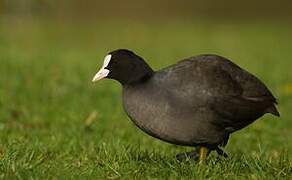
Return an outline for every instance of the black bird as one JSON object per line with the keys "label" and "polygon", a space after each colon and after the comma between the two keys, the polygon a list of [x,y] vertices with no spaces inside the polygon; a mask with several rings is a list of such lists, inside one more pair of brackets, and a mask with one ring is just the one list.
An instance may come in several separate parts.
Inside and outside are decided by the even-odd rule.
{"label": "black bird", "polygon": [[[202,163],[211,150],[215,150],[218,154],[226,156],[227,155],[219,148],[226,145],[230,134],[247,126],[266,113],[270,113],[279,117],[279,113],[274,105],[278,103],[275,98],[265,85],[256,77],[227,59],[217,55],[201,55],[192,57],[182,60],[175,64],[155,72],[140,56],[129,50],[123,49],[119,49],[109,53],[105,58],[102,68],[96,74],[92,80],[95,81],[106,78],[117,80],[122,85],[123,93],[123,107],[127,114],[136,126],[148,134],[159,139],[173,144],[187,146],[199,147],[199,159]],[[185,155],[192,156],[193,151]],[[181,153],[177,157],[181,157]]]}

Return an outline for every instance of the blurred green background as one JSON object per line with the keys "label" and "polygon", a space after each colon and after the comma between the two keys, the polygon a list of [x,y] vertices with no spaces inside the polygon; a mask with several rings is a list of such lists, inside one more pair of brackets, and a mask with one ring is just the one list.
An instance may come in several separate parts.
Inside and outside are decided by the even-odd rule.
{"label": "blurred green background", "polygon": [[[220,179],[225,178],[242,179],[251,178],[256,179],[291,178],[292,172],[291,154],[292,148],[291,138],[292,124],[291,120],[292,78],[292,37],[292,1],[213,1],[209,0],[183,1],[136,1],[132,0],[118,1],[65,0],[61,1],[47,0],[0,0],[0,179],[69,179],[124,178],[128,179],[177,178],[189,179],[194,178],[203,179],[207,178]],[[193,162],[178,163],[174,159],[175,154],[190,149],[167,144],[144,134],[129,121],[121,106],[121,88],[118,83],[107,80],[95,84],[91,84],[91,79],[101,64],[106,53],[117,48],[128,48],[140,55],[156,70],[190,56],[206,53],[218,54],[231,59],[236,63],[254,74],[264,81],[278,99],[281,117],[277,119],[268,114],[249,127],[234,134],[225,149],[231,157],[226,160],[220,160],[214,155],[210,157],[208,165],[202,169]]]}

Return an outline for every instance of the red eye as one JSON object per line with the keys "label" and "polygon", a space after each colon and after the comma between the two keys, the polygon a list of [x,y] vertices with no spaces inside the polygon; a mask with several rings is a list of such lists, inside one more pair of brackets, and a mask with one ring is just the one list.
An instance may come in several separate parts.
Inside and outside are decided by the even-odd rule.
{"label": "red eye", "polygon": [[114,64],[114,66],[118,63],[116,61],[112,61],[110,65],[113,66]]}

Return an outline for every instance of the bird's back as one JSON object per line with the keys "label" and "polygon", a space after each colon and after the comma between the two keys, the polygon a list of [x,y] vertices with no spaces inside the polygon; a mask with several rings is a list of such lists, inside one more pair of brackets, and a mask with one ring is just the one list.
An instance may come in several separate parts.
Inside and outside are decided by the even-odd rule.
{"label": "bird's back", "polygon": [[233,131],[240,129],[249,124],[264,114],[269,113],[279,116],[279,113],[276,108],[277,101],[268,88],[256,77],[227,59],[223,57],[215,55],[201,55],[182,60],[176,64],[162,70],[157,74],[161,74],[160,84],[166,83],[168,87],[173,87],[168,90],[173,92],[174,96],[178,96],[182,98],[183,102],[187,102],[190,108],[201,106],[207,106],[217,113],[223,118],[226,119],[226,126],[234,126],[230,127]]}

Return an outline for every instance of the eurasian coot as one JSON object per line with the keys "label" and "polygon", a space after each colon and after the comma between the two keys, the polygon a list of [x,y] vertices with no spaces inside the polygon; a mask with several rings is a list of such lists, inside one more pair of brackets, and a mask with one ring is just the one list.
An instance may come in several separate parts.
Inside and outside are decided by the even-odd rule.
{"label": "eurasian coot", "polygon": [[93,82],[104,78],[114,79],[121,83],[123,91],[123,107],[129,117],[141,130],[154,137],[170,143],[179,145],[199,147],[199,158],[201,163],[210,151],[215,150],[221,155],[226,155],[219,147],[227,144],[230,134],[247,126],[266,113],[270,113],[279,117],[279,113],[274,105],[278,103],[275,98],[265,85],[256,77],[238,66],[226,58],[216,55],[201,55],[188,58],[180,61],[176,64],[172,65],[161,70],[155,71],[139,56],[129,50],[123,49],[119,49],[109,53],[105,58],[102,68],[96,74],[93,79]]}

